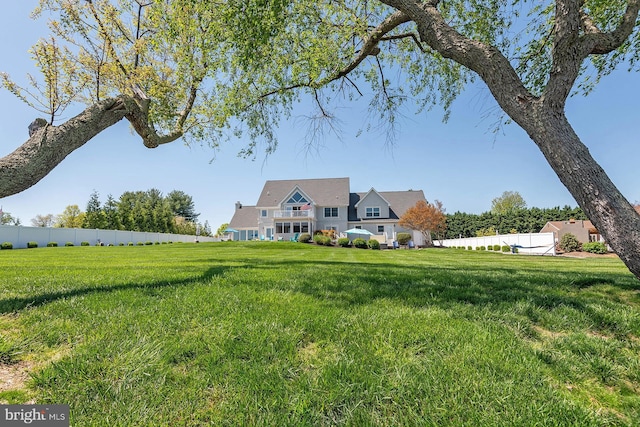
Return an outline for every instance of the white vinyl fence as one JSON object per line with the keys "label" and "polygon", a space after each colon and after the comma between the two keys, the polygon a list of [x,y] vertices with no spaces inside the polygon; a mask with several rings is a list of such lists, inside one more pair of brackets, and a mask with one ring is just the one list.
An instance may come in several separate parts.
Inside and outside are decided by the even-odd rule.
{"label": "white vinyl fence", "polygon": [[[92,246],[99,244],[110,245],[117,245],[122,244],[127,245],[131,242],[135,245],[139,242],[145,243],[150,242],[195,242],[197,236],[162,233],[109,230],[69,228],[49,228],[0,225],[0,243],[11,242],[14,249],[27,248],[27,242],[37,242],[38,247],[46,247],[49,242],[56,242],[60,247],[69,242],[78,247],[83,242],[87,242]],[[218,241],[219,239],[211,237],[198,236],[198,241],[205,242]]]}
{"label": "white vinyl fence", "polygon": [[474,250],[478,247],[484,246],[485,247],[497,245],[503,246],[505,245],[517,247],[518,253],[542,255],[555,255],[555,233],[548,233],[509,234],[469,238],[449,239],[441,241],[434,240],[434,245],[440,245],[441,242],[443,247],[464,247],[466,250],[469,246]]}

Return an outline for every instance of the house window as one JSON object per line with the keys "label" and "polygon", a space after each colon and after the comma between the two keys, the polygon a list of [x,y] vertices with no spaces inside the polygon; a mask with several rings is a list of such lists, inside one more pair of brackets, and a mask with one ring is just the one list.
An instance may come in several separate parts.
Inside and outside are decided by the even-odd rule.
{"label": "house window", "polygon": [[337,207],[325,207],[324,210],[324,216],[325,218],[332,217],[337,217],[339,216]]}
{"label": "house window", "polygon": [[267,210],[261,210],[261,216],[263,217],[267,217]]}
{"label": "house window", "polygon": [[378,225],[377,228],[377,232],[380,233],[384,233],[384,225]]}
{"label": "house window", "polygon": [[292,195],[292,197],[285,203],[292,204],[303,204],[308,203],[308,200],[297,191]]}
{"label": "house window", "polygon": [[367,207],[365,211],[365,213],[366,217],[380,217],[380,208],[378,207]]}
{"label": "house window", "polygon": [[291,223],[289,222],[277,222],[276,225],[276,233],[290,233],[291,231]]}

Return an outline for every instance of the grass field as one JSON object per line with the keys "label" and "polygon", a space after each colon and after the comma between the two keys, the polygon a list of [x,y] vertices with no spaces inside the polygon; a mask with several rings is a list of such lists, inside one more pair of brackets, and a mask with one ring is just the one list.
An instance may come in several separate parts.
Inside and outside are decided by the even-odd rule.
{"label": "grass field", "polygon": [[452,250],[359,250],[281,242],[224,243],[121,247],[66,247],[0,251],[0,373],[29,371],[28,379],[0,389],[0,401],[7,403],[69,403],[73,426],[277,425],[562,426],[640,425],[640,284],[617,259],[573,259]]}

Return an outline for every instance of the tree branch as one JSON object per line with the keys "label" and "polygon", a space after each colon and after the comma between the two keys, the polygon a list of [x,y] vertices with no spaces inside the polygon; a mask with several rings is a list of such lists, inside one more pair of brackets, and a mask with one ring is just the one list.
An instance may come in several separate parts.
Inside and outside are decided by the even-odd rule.
{"label": "tree branch", "polygon": [[444,57],[452,60],[478,74],[487,85],[489,89],[503,110],[509,114],[516,121],[521,117],[523,109],[528,107],[535,98],[525,87],[509,60],[495,47],[476,40],[471,39],[458,32],[447,23],[437,8],[439,1],[434,0],[424,2],[416,0],[380,0],[384,3],[406,14],[409,19],[417,24],[421,41]]}
{"label": "tree branch", "polygon": [[543,93],[543,100],[549,105],[563,107],[580,72],[580,67],[589,50],[579,41],[582,24],[580,7],[582,0],[556,0],[555,17],[553,32],[552,63],[548,81]]}
{"label": "tree branch", "polygon": [[126,115],[126,95],[115,98],[106,99],[89,107],[83,112],[59,126],[46,124],[32,128],[33,132],[28,140],[13,152],[0,159],[0,198],[21,192],[34,185],[58,165],[64,158],[75,150],[82,146],[96,135],[119,121]]}
{"label": "tree branch", "polygon": [[583,37],[583,43],[590,47],[589,54],[607,54],[621,46],[632,33],[640,11],[640,0],[629,0],[624,14],[618,26],[612,32],[602,32],[595,24],[587,14],[581,11],[581,16],[583,27],[585,34]]}

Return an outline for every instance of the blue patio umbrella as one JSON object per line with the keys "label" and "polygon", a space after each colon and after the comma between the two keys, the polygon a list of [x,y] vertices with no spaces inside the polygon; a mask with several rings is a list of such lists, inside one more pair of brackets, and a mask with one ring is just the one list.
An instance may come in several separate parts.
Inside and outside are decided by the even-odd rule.
{"label": "blue patio umbrella", "polygon": [[[375,235],[366,229],[352,228],[353,229],[345,230],[345,235],[346,233],[350,240],[351,239],[359,237],[365,239],[365,240],[369,239],[370,236]],[[352,237],[349,235],[356,235],[356,237]]]}

